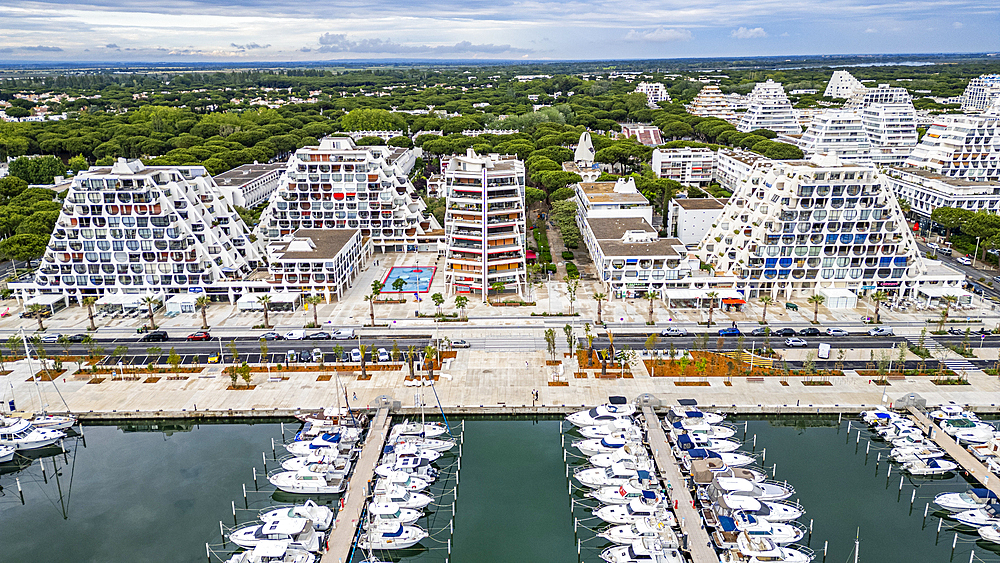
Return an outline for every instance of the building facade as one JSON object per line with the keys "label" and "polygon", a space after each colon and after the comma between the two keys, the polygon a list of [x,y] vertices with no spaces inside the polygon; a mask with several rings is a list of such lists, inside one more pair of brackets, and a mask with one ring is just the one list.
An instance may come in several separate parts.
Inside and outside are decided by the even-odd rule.
{"label": "building facade", "polygon": [[984,112],[997,102],[1000,97],[1000,74],[988,74],[979,76],[970,80],[962,96],[961,107],[962,111],[971,113]]}
{"label": "building facade", "polygon": [[324,296],[327,302],[342,299],[373,253],[370,237],[363,237],[360,229],[299,229],[288,238],[273,242],[266,248],[269,261],[268,268],[271,282],[275,284],[287,284],[297,286],[301,292]]}
{"label": "building facade", "polygon": [[678,148],[674,149],[654,149],[652,153],[652,168],[657,177],[675,180],[685,186],[706,186],[713,182],[715,163],[715,153],[707,148]]}
{"label": "building facade", "polygon": [[635,92],[645,94],[647,97],[647,103],[651,106],[655,106],[660,102],[670,102],[671,100],[669,95],[666,89],[662,83],[654,83],[640,82],[636,87]]}
{"label": "building facade", "polygon": [[758,129],[767,129],[780,134],[796,134],[801,132],[794,112],[781,84],[768,79],[765,83],[757,83],[748,97],[749,102],[747,111],[741,117],[736,127],[740,132],[748,132]]}
{"label": "building facade", "polygon": [[267,202],[272,194],[276,191],[286,170],[287,164],[282,162],[263,164],[246,164],[215,176],[214,180],[219,189],[225,193],[228,200],[241,207],[252,208]]}
{"label": "building facade", "polygon": [[886,104],[878,103],[872,104],[861,110],[861,118],[869,143],[870,161],[880,168],[895,166],[902,166],[918,143],[916,112],[911,102]]}
{"label": "building facade", "polygon": [[671,200],[668,205],[667,233],[681,241],[686,246],[698,245],[703,239],[712,226],[717,223],[720,215],[728,199],[716,199],[712,197],[706,198],[681,198]]}
{"label": "building facade", "polygon": [[853,111],[841,110],[829,110],[814,117],[808,128],[799,139],[798,144],[806,156],[818,154],[833,155],[846,162],[868,161],[870,147],[868,138],[860,115]]}
{"label": "building facade", "polygon": [[694,115],[702,117],[717,117],[729,121],[735,121],[737,116],[730,104],[730,102],[717,85],[706,85],[692,101],[687,107],[687,111]]}
{"label": "building facade", "polygon": [[854,92],[865,88],[863,84],[847,71],[843,70],[834,71],[828,84],[824,92],[824,97],[837,98],[849,98]]}
{"label": "building facade", "polygon": [[905,165],[937,172],[945,176],[977,182],[986,181],[1000,181],[1000,116],[992,110],[980,116],[940,116],[927,130],[920,142],[905,161]]}
{"label": "building facade", "polygon": [[912,105],[912,99],[906,89],[901,87],[891,87],[887,84],[880,84],[875,88],[867,88],[853,92],[842,108],[852,110],[862,110],[873,104],[908,104]]}
{"label": "building facade", "polygon": [[1000,182],[987,180],[968,180],[947,176],[935,171],[912,168],[892,168],[887,171],[885,179],[891,190],[910,205],[910,210],[926,221],[930,219],[932,211],[939,207],[951,207],[965,209],[972,211],[987,211],[993,213],[1000,213]]}

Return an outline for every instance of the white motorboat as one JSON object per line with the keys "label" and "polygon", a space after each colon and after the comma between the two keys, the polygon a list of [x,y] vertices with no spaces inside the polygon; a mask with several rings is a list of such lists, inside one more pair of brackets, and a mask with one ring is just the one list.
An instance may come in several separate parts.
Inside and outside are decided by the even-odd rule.
{"label": "white motorboat", "polygon": [[941,493],[935,496],[933,502],[942,508],[950,512],[955,513],[977,509],[989,504],[998,502],[998,498],[996,494],[988,489],[982,488],[973,488],[967,491],[958,493],[954,492]]}
{"label": "white motorboat", "polygon": [[6,445],[0,445],[0,463],[4,463],[12,461],[17,450],[14,446]]}
{"label": "white motorboat", "polygon": [[390,437],[393,438],[405,436],[412,436],[428,438],[434,438],[448,433],[448,428],[445,424],[436,422],[424,423],[405,421],[393,426],[390,432]]}
{"label": "white motorboat", "polygon": [[[287,471],[297,471],[313,465],[327,465],[346,472],[351,463],[348,457],[339,455],[330,455],[327,453],[318,453],[307,456],[299,457],[293,456],[281,462],[281,467]],[[317,452],[325,452],[329,448],[323,448]]]}
{"label": "white motorboat", "polygon": [[955,405],[945,405],[936,410],[931,411],[928,415],[933,421],[940,424],[946,421],[950,421],[964,419],[979,421],[978,417],[972,412],[966,411],[959,406]]}
{"label": "white motorboat", "polygon": [[1000,437],[1000,433],[995,430],[982,427],[977,427],[967,430],[961,430],[957,432],[954,437],[958,443],[967,447],[972,446],[982,445],[997,437]]}
{"label": "white motorboat", "polygon": [[346,407],[332,407],[325,407],[322,411],[302,412],[294,415],[296,419],[304,423],[309,423],[315,425],[328,426],[337,425],[361,427],[367,422],[368,417],[363,410],[354,409],[350,409]]}
{"label": "white motorboat", "polygon": [[382,463],[391,463],[398,459],[409,457],[416,457],[426,459],[430,462],[433,462],[440,458],[442,454],[440,451],[429,448],[423,448],[414,443],[404,442],[393,444],[387,444],[383,449]]}
{"label": "white motorboat", "polygon": [[921,435],[922,436],[906,436],[890,440],[890,443],[895,447],[937,447],[935,443],[929,440]]}
{"label": "white motorboat", "polygon": [[768,480],[768,476],[764,471],[742,467],[732,468],[725,465],[720,459],[713,458],[693,460],[691,464],[691,474],[692,482],[696,485],[706,486],[710,485],[717,476],[724,477],[734,477],[749,480],[759,484]]}
{"label": "white motorboat", "polygon": [[387,502],[383,503],[373,502],[368,504],[368,518],[369,526],[374,525],[380,525],[386,523],[392,523],[406,525],[414,524],[423,513],[417,509],[403,508],[395,503]]}
{"label": "white motorboat", "polygon": [[414,546],[428,536],[427,532],[418,526],[396,524],[376,527],[365,531],[358,538],[357,547],[364,550],[387,550],[404,549]]}
{"label": "white motorboat", "polygon": [[719,516],[718,531],[720,535],[716,542],[722,549],[736,547],[736,541],[740,533],[744,532],[753,537],[765,537],[780,546],[797,542],[805,536],[807,529],[802,525],[794,521],[785,523],[773,523],[762,517],[758,517],[741,511],[736,511],[733,516]]}
{"label": "white motorboat", "polygon": [[946,452],[940,448],[919,446],[909,446],[905,447],[894,447],[890,452],[890,458],[899,463],[904,463],[916,460],[921,458],[926,459],[939,458],[945,456]]}
{"label": "white motorboat", "polygon": [[602,532],[598,536],[620,545],[627,545],[646,537],[659,539],[662,544],[674,546],[678,545],[676,534],[666,523],[650,518],[645,518],[628,524],[615,525]]}
{"label": "white motorboat", "polygon": [[897,420],[888,425],[878,428],[875,432],[879,438],[888,441],[892,441],[901,438],[910,437],[916,440],[924,437],[924,433],[911,422],[907,420]]}
{"label": "white motorboat", "polygon": [[314,563],[316,559],[315,555],[303,549],[289,547],[289,541],[268,540],[259,542],[252,550],[238,553],[229,558],[225,563]]}
{"label": "white motorboat", "polygon": [[430,483],[435,481],[439,473],[437,469],[432,466],[430,462],[426,459],[415,457],[406,457],[397,460],[391,464],[387,463],[379,465],[375,469],[375,473],[379,476],[383,478],[394,472],[402,472],[422,479]]}
{"label": "white motorboat", "polygon": [[594,426],[611,422],[618,419],[631,417],[636,411],[635,406],[627,401],[626,397],[618,396],[611,396],[607,404],[602,405],[589,409],[572,413],[565,418],[575,426],[580,427]]}
{"label": "white motorboat", "polygon": [[978,531],[979,535],[984,539],[993,543],[1000,544],[1000,523],[993,523],[993,524],[979,528]]}
{"label": "white motorboat", "polygon": [[455,446],[456,442],[454,439],[443,439],[429,438],[417,436],[404,436],[393,437],[389,442],[394,445],[405,444],[413,445],[423,450],[433,450],[439,452],[444,452],[449,450]]}
{"label": "white motorboat", "polygon": [[577,440],[572,443],[583,455],[589,457],[601,454],[610,453],[628,444],[633,444],[637,445],[641,444],[642,437],[630,433],[618,433],[598,439]]}
{"label": "white motorboat", "polygon": [[638,478],[629,480],[627,483],[617,486],[601,487],[586,494],[595,499],[604,505],[620,505],[627,504],[634,499],[641,498],[645,499],[649,502],[657,502],[660,498],[659,493],[644,486]]}
{"label": "white motorboat", "polygon": [[774,501],[787,499],[795,493],[794,488],[786,483],[772,481],[756,482],[746,479],[721,476],[717,475],[709,486],[702,488],[703,496],[709,501],[714,501],[724,495],[740,495],[764,501]]}
{"label": "white motorboat", "polygon": [[948,460],[932,458],[933,459],[925,459],[919,458],[903,464],[902,470],[913,475],[940,475],[957,469],[957,464]]}
{"label": "white motorboat", "polygon": [[649,480],[650,473],[645,470],[638,470],[618,461],[609,467],[585,467],[577,468],[574,472],[574,477],[584,486],[595,489],[605,487],[624,485],[632,479]]}
{"label": "white motorboat", "polygon": [[617,462],[630,462],[638,469],[652,470],[652,463],[644,447],[640,445],[629,444],[611,453],[592,456],[589,460],[592,465],[596,467],[609,467]]}
{"label": "white motorboat", "polygon": [[750,497],[737,495],[723,495],[715,502],[715,512],[720,516],[734,516],[737,510],[758,517],[762,517],[773,523],[781,523],[796,520],[806,513],[801,506],[787,501],[762,501]]}
{"label": "white motorboat", "polygon": [[429,505],[434,500],[431,496],[421,493],[407,490],[389,483],[387,480],[380,479],[377,484],[373,496],[373,502],[380,503],[393,502],[402,508],[417,509],[422,509]]}
{"label": "white motorboat", "polygon": [[939,425],[944,432],[951,436],[955,436],[957,432],[970,430],[976,428],[982,428],[991,432],[997,430],[993,426],[985,422],[964,418],[950,419],[942,420]]}
{"label": "white motorboat", "polygon": [[694,434],[703,434],[710,438],[717,439],[724,439],[733,437],[736,433],[736,429],[730,426],[719,424],[709,424],[699,419],[681,419],[671,423],[665,419],[662,424],[665,430],[671,433],[675,439],[679,435],[683,433]]}
{"label": "white motorboat", "polygon": [[953,515],[954,520],[971,527],[978,528],[991,525],[994,523],[1000,523],[1000,504],[996,503],[990,503],[977,508],[964,511]]}
{"label": "white motorboat", "polygon": [[736,451],[743,445],[739,442],[731,439],[719,439],[711,438],[704,434],[694,433],[679,434],[676,439],[677,443],[681,450],[696,448],[701,448],[713,451],[719,453],[727,453]]}
{"label": "white motorboat", "polygon": [[599,556],[608,563],[685,563],[685,559],[675,546],[662,544],[657,538],[642,538],[626,546],[613,546],[605,549]]}
{"label": "white motorboat", "polygon": [[641,499],[634,499],[625,505],[610,505],[601,507],[592,513],[605,522],[613,524],[630,524],[646,518],[651,518],[668,526],[675,526],[676,522],[673,512],[661,502],[648,503]]}
{"label": "white motorboat", "polygon": [[747,558],[750,563],[754,563],[766,561],[779,561],[787,563],[808,563],[814,558],[814,554],[809,550],[801,546],[789,547],[779,546],[766,537],[751,535],[746,532],[742,532],[737,539],[737,548],[740,553]]}
{"label": "white motorboat", "polygon": [[49,415],[45,413],[34,415],[28,413],[18,412],[10,413],[11,418],[19,418],[30,421],[35,428],[40,428],[56,430],[65,430],[70,428],[77,423],[77,418],[70,416]]}
{"label": "white motorboat", "polygon": [[312,522],[306,518],[281,518],[262,524],[254,524],[240,528],[232,532],[229,536],[230,541],[243,548],[252,548],[264,541],[275,540],[288,542],[288,547],[300,549],[311,552],[318,552],[322,547],[324,534],[315,530]]}
{"label": "white motorboat", "polygon": [[578,429],[578,433],[585,438],[590,439],[597,439],[620,432],[626,432],[637,428],[636,424],[631,418],[623,417],[602,424],[582,427]]}
{"label": "white motorboat", "polygon": [[307,456],[318,453],[322,453],[328,455],[337,455],[347,453],[351,451],[356,442],[356,439],[352,441],[349,436],[345,436],[349,431],[353,434],[357,429],[347,429],[343,431],[335,433],[325,433],[310,440],[296,441],[289,443],[285,445],[286,450],[291,454],[297,456]]}
{"label": "white motorboat", "polygon": [[674,456],[679,458],[685,470],[690,473],[693,461],[703,459],[710,459],[714,458],[720,460],[725,466],[734,468],[741,467],[754,463],[755,459],[749,455],[733,452],[720,453],[700,448],[693,448],[686,450],[682,450],[679,454]]}
{"label": "white motorboat", "polygon": [[260,511],[259,518],[262,522],[266,523],[277,520],[291,518],[305,518],[310,520],[317,531],[324,531],[328,529],[332,522],[334,514],[332,509],[327,506],[319,505],[310,499],[301,504],[267,508]]}
{"label": "white motorboat", "polygon": [[45,428],[37,428],[29,421],[18,418],[0,418],[0,446],[10,446],[18,450],[28,450],[42,448],[56,443],[66,435],[63,431]]}
{"label": "white motorboat", "polygon": [[864,422],[871,426],[877,426],[884,425],[892,421],[905,418],[905,417],[882,406],[877,406],[870,410],[861,412],[861,417]]}
{"label": "white motorboat", "polygon": [[303,494],[334,494],[343,492],[347,487],[348,483],[345,472],[335,472],[313,471],[323,466],[310,466],[298,471],[284,471],[268,476],[269,482],[277,488],[285,492]]}
{"label": "white motorboat", "polygon": [[379,483],[383,483],[387,486],[392,485],[407,491],[421,491],[427,488],[431,483],[418,477],[409,474],[398,472],[393,472],[384,478],[379,479]]}
{"label": "white motorboat", "polygon": [[689,419],[693,419],[701,421],[707,424],[721,424],[724,420],[726,416],[718,412],[714,413],[705,412],[699,409],[695,400],[680,400],[678,405],[671,407],[670,411],[667,413],[666,417],[672,423],[678,420]]}

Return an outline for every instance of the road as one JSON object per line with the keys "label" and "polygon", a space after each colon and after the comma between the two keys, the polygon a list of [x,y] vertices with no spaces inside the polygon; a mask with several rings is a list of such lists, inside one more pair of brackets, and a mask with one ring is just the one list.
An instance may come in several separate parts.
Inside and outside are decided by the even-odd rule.
{"label": "road", "polygon": [[[957,259],[962,256],[954,252],[953,255],[949,256],[938,254],[938,259],[944,264],[965,274],[969,280],[975,283],[986,297],[993,297],[1000,301],[1000,284],[991,279],[999,273],[995,268],[988,271],[979,268],[975,268],[958,263]],[[918,248],[923,251],[931,254],[936,251],[924,243],[918,242]],[[977,281],[981,277],[993,282],[995,287],[991,287]],[[978,266],[982,266],[982,262],[978,259],[974,262]]]}
{"label": "road", "polygon": [[[903,337],[871,337],[857,332],[845,337],[816,336],[802,337],[808,344],[807,348],[815,348],[821,342],[829,343],[833,348],[864,349],[896,348],[902,342],[906,342],[909,347],[920,337],[913,337],[913,342]],[[690,349],[694,347],[695,336],[685,337],[658,337],[655,349],[669,349],[671,345],[678,349]],[[635,350],[644,349],[648,335],[630,335],[615,335],[614,340],[617,349],[627,346]],[[989,335],[984,339],[974,334],[970,336],[970,345],[976,348],[980,347],[993,348],[1000,347],[1000,335]],[[928,334],[926,339],[945,346],[949,344],[961,345],[965,338],[961,336],[948,335],[944,336],[933,336]],[[745,336],[742,347],[746,350],[764,347],[765,338]],[[737,337],[725,337],[722,350],[735,350],[737,343]],[[771,348],[784,348],[784,337],[771,336],[770,343]],[[594,339],[594,348],[607,348],[609,341],[607,337],[602,336]],[[717,349],[718,336],[710,335],[705,347],[709,350]],[[586,346],[586,341],[581,339],[581,345]]]}

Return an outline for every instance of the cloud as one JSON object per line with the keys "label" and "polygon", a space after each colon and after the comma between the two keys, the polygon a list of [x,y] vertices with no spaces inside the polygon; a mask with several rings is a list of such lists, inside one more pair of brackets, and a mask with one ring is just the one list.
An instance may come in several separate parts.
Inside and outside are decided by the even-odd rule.
{"label": "cloud", "polygon": [[752,28],[742,27],[742,26],[731,32],[731,36],[738,39],[749,39],[764,38],[768,36],[765,30],[761,27]]}
{"label": "cloud", "polygon": [[956,29],[960,29],[965,26],[964,25],[962,22],[955,21],[957,22],[953,22],[952,27]]}
{"label": "cloud", "polygon": [[868,28],[863,32],[868,33],[877,33],[877,30],[873,28]]}
{"label": "cloud", "polygon": [[319,37],[320,47],[313,49],[304,46],[300,52],[342,53],[389,54],[464,54],[468,53],[479,54],[500,54],[504,53],[521,54],[532,53],[531,49],[515,48],[508,44],[501,45],[489,44],[474,44],[468,41],[462,41],[453,45],[434,46],[424,45],[405,45],[378,38],[355,41],[348,39],[346,34],[325,33]]}
{"label": "cloud", "polygon": [[634,41],[668,42],[675,41],[688,41],[692,39],[692,34],[690,30],[659,27],[653,30],[643,31],[631,30],[625,35],[625,40]]}
{"label": "cloud", "polygon": [[243,45],[236,44],[231,42],[231,46],[237,49],[243,50],[267,49],[272,45],[268,44],[264,45],[260,45],[256,43],[251,43]]}

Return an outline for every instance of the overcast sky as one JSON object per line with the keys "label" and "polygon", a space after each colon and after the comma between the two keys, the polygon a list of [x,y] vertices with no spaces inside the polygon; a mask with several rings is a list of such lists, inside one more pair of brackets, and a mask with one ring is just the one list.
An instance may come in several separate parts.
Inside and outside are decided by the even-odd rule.
{"label": "overcast sky", "polygon": [[1000,2],[993,0],[494,0],[388,0],[310,2],[305,0],[177,0],[169,3],[146,0],[83,0],[79,2],[0,0],[0,61],[267,61],[400,58],[487,59],[590,59],[835,54],[969,52],[1000,51]]}

